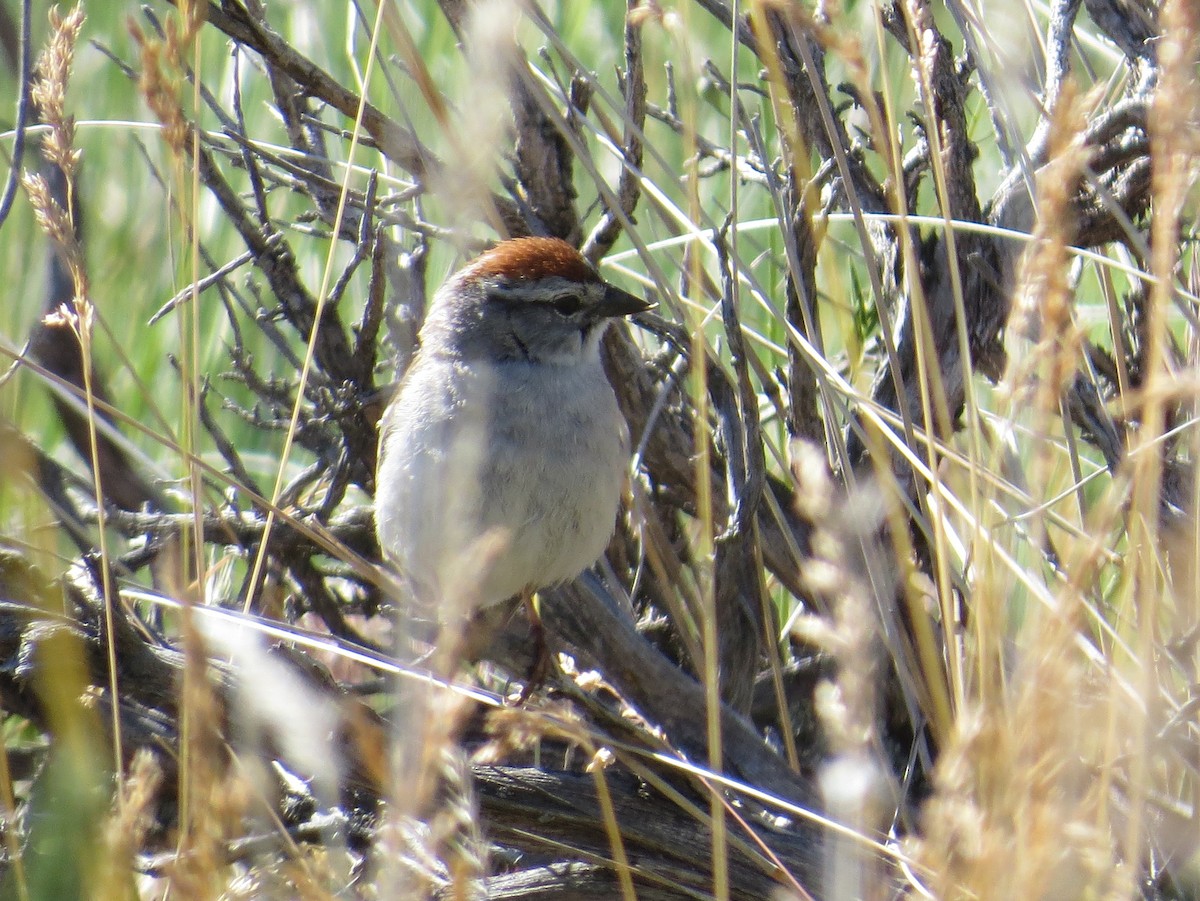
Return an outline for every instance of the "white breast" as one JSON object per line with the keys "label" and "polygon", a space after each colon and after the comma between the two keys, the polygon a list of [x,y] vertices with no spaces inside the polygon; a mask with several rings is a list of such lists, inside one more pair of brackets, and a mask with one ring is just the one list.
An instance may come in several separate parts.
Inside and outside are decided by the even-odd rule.
{"label": "white breast", "polygon": [[405,380],[383,423],[375,511],[381,545],[422,601],[439,606],[443,619],[574,577],[601,556],[613,529],[629,451],[625,427],[598,359],[569,366],[523,363],[471,364],[427,358],[418,362]]}

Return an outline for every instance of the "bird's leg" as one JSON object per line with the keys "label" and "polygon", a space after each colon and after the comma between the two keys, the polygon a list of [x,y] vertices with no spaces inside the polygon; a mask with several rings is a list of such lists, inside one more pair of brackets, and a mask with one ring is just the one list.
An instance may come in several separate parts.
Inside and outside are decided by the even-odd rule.
{"label": "bird's leg", "polygon": [[546,638],[544,626],[534,603],[534,591],[527,589],[522,592],[521,597],[530,624],[531,636],[535,646],[533,659],[526,674],[525,684],[516,703],[521,704],[529,698],[533,691],[544,683],[552,668],[552,660]]}

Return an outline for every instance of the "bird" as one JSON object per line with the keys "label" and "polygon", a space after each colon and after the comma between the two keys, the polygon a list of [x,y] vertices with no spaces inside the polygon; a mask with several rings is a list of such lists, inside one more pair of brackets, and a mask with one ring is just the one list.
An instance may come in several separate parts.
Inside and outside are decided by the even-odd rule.
{"label": "bird", "polygon": [[380,548],[418,609],[433,612],[444,627],[459,628],[477,611],[519,596],[526,603],[542,657],[547,653],[531,600],[536,591],[573,579],[599,559],[613,534],[630,458],[628,430],[601,362],[600,341],[610,322],[646,311],[652,304],[603,280],[595,269],[570,243],[552,237],[524,237],[501,241],[456,272],[436,292],[418,336],[418,349],[381,420],[375,503],[376,529]]}

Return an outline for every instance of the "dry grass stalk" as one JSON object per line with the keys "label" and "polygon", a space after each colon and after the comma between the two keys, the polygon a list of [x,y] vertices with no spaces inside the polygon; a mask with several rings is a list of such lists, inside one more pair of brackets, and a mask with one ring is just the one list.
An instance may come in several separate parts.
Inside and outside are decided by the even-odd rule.
{"label": "dry grass stalk", "polygon": [[[185,141],[189,132],[189,126],[179,100],[182,81],[178,64],[178,47],[173,41],[169,43],[149,36],[134,24],[131,33],[141,52],[142,70],[140,85],[142,94],[151,111],[162,126],[162,133],[165,144],[177,158],[183,158],[186,151]],[[176,31],[172,30],[168,34],[175,35]]]}
{"label": "dry grass stalk", "polygon": [[66,17],[61,16],[56,6],[49,11],[51,37],[48,45],[39,58],[30,95],[38,107],[43,122],[50,128],[42,144],[42,152],[46,159],[60,167],[69,183],[74,181],[82,153],[75,145],[75,119],[65,111],[65,99],[74,58],[75,46],[84,21],[81,2],[77,4]]}
{"label": "dry grass stalk", "polygon": [[[1038,224],[1024,260],[1008,331],[1015,339],[1033,344],[1030,353],[1012,353],[1000,391],[1015,422],[1031,415],[1031,429],[1039,451],[1033,458],[1029,479],[1036,497],[1052,498],[1058,489],[1050,482],[1059,459],[1052,449],[1052,437],[1060,427],[1062,403],[1079,367],[1083,335],[1074,318],[1075,297],[1070,281],[1072,259],[1068,251],[1076,232],[1073,202],[1091,153],[1083,142],[1088,104],[1076,94],[1072,81],[1067,83],[1051,122],[1050,160],[1038,177]],[[1033,512],[1032,520],[1037,526],[1036,542],[1045,543],[1040,505]]]}
{"label": "dry grass stalk", "polygon": [[[22,176],[22,184],[30,200],[37,224],[53,243],[55,252],[61,255],[72,277],[75,290],[73,315],[82,316],[88,295],[88,281],[83,250],[76,236],[76,230],[69,211],[65,209],[54,199],[45,178],[41,174],[25,172]],[[66,319],[55,317],[46,321],[49,326],[65,326],[69,324]]]}
{"label": "dry grass stalk", "polygon": [[22,180],[33,207],[38,225],[53,242],[57,253],[62,254],[74,282],[76,314],[83,315],[82,307],[89,295],[83,251],[78,241],[77,223],[73,222],[73,193],[82,151],[75,147],[75,119],[66,110],[66,99],[77,40],[84,22],[82,4],[77,4],[66,17],[62,17],[55,6],[50,12],[51,33],[47,47],[39,57],[30,93],[48,130],[42,144],[43,157],[61,170],[67,186],[67,201],[65,210],[54,198],[44,177],[34,173],[23,173]]}
{"label": "dry grass stalk", "polygon": [[141,91],[148,105],[163,127],[163,137],[166,144],[178,158],[182,158],[186,150],[184,142],[189,132],[189,127],[179,99],[185,85],[186,55],[194,46],[204,19],[205,4],[189,0],[182,0],[177,4],[180,15],[166,22],[162,39],[148,36],[137,24],[131,24],[130,32],[139,48],[142,58]]}
{"label": "dry grass stalk", "polygon": [[[74,190],[81,153],[72,145],[75,137],[74,118],[66,112],[65,102],[77,40],[84,21],[80,4],[65,18],[51,11],[52,33],[48,47],[39,62],[33,96],[51,129],[43,151],[49,163],[59,166],[66,185],[66,208],[55,200],[44,177],[24,172],[23,182],[34,209],[36,221],[53,242],[55,252],[62,256],[74,286],[71,305],[64,303],[42,320],[47,327],[70,329],[78,343],[87,420],[88,447],[99,526],[97,544],[107,634],[115,635],[113,606],[122,602],[114,594],[105,518],[106,494],[101,471],[94,378],[93,341],[96,312],[91,299],[85,256],[79,237],[79,223],[75,221]],[[119,705],[111,704],[111,738],[114,769],[120,773],[124,760]],[[110,642],[106,652],[110,697],[120,698],[115,643]]]}
{"label": "dry grass stalk", "polygon": [[[797,478],[799,513],[814,525],[811,556],[800,573],[808,592],[833,612],[831,621],[808,615],[797,619],[791,633],[803,643],[819,648],[836,662],[836,676],[817,685],[813,703],[830,747],[830,757],[821,768],[820,783],[829,815],[865,836],[882,832],[889,809],[887,783],[880,761],[879,707],[876,688],[879,666],[878,620],[863,564],[880,519],[877,494],[867,489],[839,501],[821,449],[806,442],[792,443],[793,469]],[[881,863],[863,843],[843,837],[832,837],[826,849],[825,891],[830,899],[883,898],[884,881]]]}
{"label": "dry grass stalk", "polygon": [[[472,762],[485,764],[504,760],[515,752],[533,749],[544,740],[558,740],[567,743],[569,747],[581,749],[588,760],[585,769],[592,777],[623,900],[632,901],[637,898],[629,861],[608,782],[605,772],[615,759],[611,749],[598,746],[587,722],[570,705],[553,703],[535,712],[506,708],[495,710],[488,718],[488,728],[493,739],[476,751]],[[592,681],[584,677],[580,682],[581,687]]]}
{"label": "dry grass stalk", "polygon": [[180,707],[181,713],[182,744],[179,765],[179,830],[174,861],[167,874],[169,882],[182,897],[198,899],[218,898],[230,875],[224,851],[228,838],[237,835],[248,805],[246,785],[236,772],[227,766],[228,753],[219,727],[224,716],[208,678],[207,656],[201,640],[194,626],[185,632],[185,669]]}
{"label": "dry grass stalk", "polygon": [[[1059,589],[1052,608],[1026,610],[1024,628],[1014,637],[1008,625],[1020,616],[1009,607],[1013,587],[993,556],[989,540],[981,550],[972,610],[970,694],[934,772],[935,795],[925,808],[917,858],[930,871],[928,887],[937,898],[1041,898],[1121,896],[1130,889],[1130,871],[1118,863],[1105,782],[1094,777],[1105,766],[1108,724],[1123,717],[1119,708],[1107,704],[1100,677],[1081,649],[1079,631],[1084,622],[1080,583],[1073,580]],[[1073,234],[1072,200],[1088,155],[1082,145],[1084,106],[1071,90],[1065,90],[1053,120],[1050,163],[1039,178],[1039,225],[1025,263],[1010,332],[1035,343],[1031,354],[1013,354],[1004,387],[1015,414],[1032,406],[1037,443],[1031,479],[1035,503],[1056,493],[1050,479],[1056,463],[1050,428],[1059,417],[1060,399],[1077,370],[1080,340],[1073,318],[1067,249]],[[1071,554],[1072,572],[1093,572],[1094,554],[1083,548]]]}
{"label": "dry grass stalk", "polygon": [[[1147,845],[1164,848],[1167,856],[1180,853],[1179,840],[1171,835],[1170,816],[1161,817],[1152,801],[1161,792],[1196,803],[1196,779],[1192,761],[1158,753],[1154,737],[1163,727],[1159,718],[1191,701],[1192,690],[1180,686],[1194,679],[1194,650],[1171,654],[1171,641],[1182,640],[1187,648],[1192,640],[1182,637],[1195,626],[1196,614],[1172,595],[1166,544],[1175,518],[1163,516],[1168,456],[1161,447],[1172,410],[1167,399],[1177,376],[1170,316],[1174,308],[1181,243],[1187,201],[1194,192],[1200,118],[1200,90],[1195,79],[1200,52],[1200,10],[1189,0],[1165,0],[1160,9],[1162,36],[1156,47],[1160,78],[1147,123],[1153,158],[1152,187],[1154,214],[1150,222],[1150,270],[1156,280],[1149,289],[1145,314],[1142,384],[1145,394],[1140,426],[1130,448],[1129,573],[1128,608],[1123,612],[1136,658],[1130,662],[1131,678],[1140,703],[1135,707],[1141,714],[1123,751],[1130,755],[1128,767],[1123,769],[1126,811],[1122,852],[1130,860]],[[1196,460],[1190,461],[1190,478],[1195,479]],[[1195,843],[1181,843],[1194,853]],[[1194,508],[1190,528],[1195,536]]]}
{"label": "dry grass stalk", "polygon": [[153,754],[142,748],[135,753],[127,775],[120,782],[114,809],[104,828],[104,852],[94,886],[94,898],[107,901],[129,898],[131,876],[134,871],[135,856],[145,845],[147,836],[156,823],[154,807],[163,778],[162,768]]}
{"label": "dry grass stalk", "polygon": [[470,762],[462,749],[448,746],[443,752],[441,774],[443,789],[441,804],[430,821],[431,839],[437,849],[437,856],[445,862],[452,898],[464,900],[480,896],[483,880],[489,872],[489,848],[481,830],[479,804],[472,782]]}

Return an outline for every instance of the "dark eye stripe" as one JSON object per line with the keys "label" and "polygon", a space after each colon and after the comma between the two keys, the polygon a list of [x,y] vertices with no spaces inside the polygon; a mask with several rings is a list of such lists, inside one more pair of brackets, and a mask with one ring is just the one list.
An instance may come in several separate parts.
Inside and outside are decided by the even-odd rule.
{"label": "dark eye stripe", "polygon": [[556,297],[550,303],[553,309],[560,314],[566,316],[572,315],[580,311],[583,305],[582,299],[576,294],[564,294]]}

